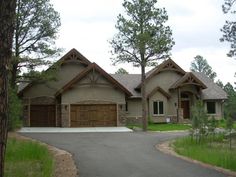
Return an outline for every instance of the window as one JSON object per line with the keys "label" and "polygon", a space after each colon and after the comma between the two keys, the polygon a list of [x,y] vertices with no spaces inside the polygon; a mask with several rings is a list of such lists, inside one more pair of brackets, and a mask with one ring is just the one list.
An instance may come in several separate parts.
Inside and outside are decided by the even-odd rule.
{"label": "window", "polygon": [[163,101],[154,101],[153,104],[153,114],[156,115],[163,115],[164,113],[164,106]]}
{"label": "window", "polygon": [[207,102],[207,113],[210,114],[215,114],[216,112],[216,107],[215,102]]}

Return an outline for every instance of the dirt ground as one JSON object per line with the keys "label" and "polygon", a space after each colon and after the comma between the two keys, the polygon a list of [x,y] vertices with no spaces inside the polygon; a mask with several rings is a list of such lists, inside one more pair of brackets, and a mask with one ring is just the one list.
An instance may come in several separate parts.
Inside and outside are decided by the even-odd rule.
{"label": "dirt ground", "polygon": [[[41,142],[38,143],[45,145],[46,146],[47,146],[49,150],[53,155],[55,163],[55,169],[53,177],[79,177],[77,168],[71,154],[68,152],[57,148]],[[28,140],[36,141],[36,140],[26,137],[20,135],[14,132],[10,132],[9,134],[8,132],[8,137],[12,137],[17,139]]]}

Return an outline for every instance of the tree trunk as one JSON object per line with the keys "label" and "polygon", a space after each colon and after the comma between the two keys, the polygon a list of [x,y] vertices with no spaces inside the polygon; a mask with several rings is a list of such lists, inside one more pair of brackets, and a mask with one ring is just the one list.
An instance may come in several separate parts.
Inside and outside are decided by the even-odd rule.
{"label": "tree trunk", "polygon": [[8,112],[8,77],[9,63],[11,58],[12,52],[11,53],[12,46],[12,42],[14,29],[15,11],[16,4],[16,0],[1,0],[0,3],[0,139],[0,177],[4,177],[4,163],[6,146],[7,138],[7,134]]}
{"label": "tree trunk", "polygon": [[147,131],[147,123],[148,125],[147,116],[147,108],[146,93],[146,88],[145,81],[146,77],[145,72],[145,66],[146,65],[142,64],[141,69],[141,87],[142,103],[142,117],[143,127],[143,131]]}
{"label": "tree trunk", "polygon": [[18,64],[14,62],[13,61],[11,65],[12,65],[11,71],[10,75],[11,74],[10,82],[11,84],[11,88],[16,88],[17,80],[16,82],[17,76],[17,74]]}
{"label": "tree trunk", "polygon": [[[19,61],[18,61],[20,53],[19,55],[19,32],[20,24],[20,20],[18,16],[19,15],[16,15],[15,21],[14,42],[15,40],[14,45],[14,56],[12,56],[11,64],[11,68],[10,79],[11,88],[16,88],[17,82],[18,67]],[[17,9],[16,14],[21,14],[20,13],[20,9],[19,7],[20,5],[20,1],[18,0],[17,3],[18,8]]]}

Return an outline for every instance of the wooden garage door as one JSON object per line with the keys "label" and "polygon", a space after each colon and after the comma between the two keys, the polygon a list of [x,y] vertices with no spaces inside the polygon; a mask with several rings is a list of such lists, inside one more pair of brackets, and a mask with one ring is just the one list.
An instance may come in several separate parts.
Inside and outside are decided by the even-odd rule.
{"label": "wooden garage door", "polygon": [[55,105],[31,105],[30,108],[30,126],[33,127],[54,127],[56,126],[55,115]]}
{"label": "wooden garage door", "polygon": [[107,105],[105,104],[95,104],[93,105],[71,105],[71,127],[99,127],[116,126],[117,124],[117,114],[116,105],[111,104]]}

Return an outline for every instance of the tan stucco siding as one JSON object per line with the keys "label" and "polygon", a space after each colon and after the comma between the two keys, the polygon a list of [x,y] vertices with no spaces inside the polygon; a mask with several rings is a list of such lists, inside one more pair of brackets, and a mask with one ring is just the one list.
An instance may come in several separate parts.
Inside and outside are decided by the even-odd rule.
{"label": "tan stucco siding", "polygon": [[111,87],[99,86],[82,86],[80,87],[76,87],[72,89],[67,91],[68,92],[63,93],[61,98],[63,104],[69,103],[70,104],[74,104],[79,103],[85,101],[93,101],[91,100],[98,101],[104,101],[116,103],[121,104],[125,104],[125,94]]}
{"label": "tan stucco siding", "polygon": [[183,87],[181,87],[180,91],[183,92],[190,92],[196,95],[200,95],[199,94],[195,85],[187,85]]}
{"label": "tan stucco siding", "polygon": [[141,117],[142,115],[142,108],[141,99],[129,99],[127,102],[128,106],[128,110],[126,114],[127,117]]}
{"label": "tan stucco siding", "polygon": [[49,96],[54,96],[54,94],[68,82],[72,79],[84,69],[84,66],[78,64],[72,63],[65,63],[67,64],[63,64],[57,72],[57,80],[55,81],[49,81],[45,83],[39,84],[35,84],[31,87],[25,91],[23,97],[28,98],[32,97]]}
{"label": "tan stucco siding", "polygon": [[[174,90],[173,91],[169,91],[170,87],[178,80],[182,77],[182,76],[173,71],[164,71],[152,77],[146,84],[146,93],[148,94],[154,90],[155,88],[159,86],[171,96],[171,98],[167,99],[163,94],[158,91],[153,95],[149,98],[149,115],[152,117],[157,117],[161,118],[162,117],[166,117],[170,115],[176,115],[176,111],[178,102],[178,92]],[[164,115],[153,115],[153,101],[159,101],[157,100],[165,102],[164,103]]]}
{"label": "tan stucco siding", "polygon": [[176,82],[179,78],[181,78],[182,77],[175,72],[171,71],[165,71],[163,72],[162,72],[154,76],[148,81],[147,80],[146,87],[146,93],[148,94],[154,89],[158,86],[159,86],[167,92],[168,92],[169,89],[172,84]]}
{"label": "tan stucco siding", "polygon": [[124,92],[123,92],[117,88],[116,88],[106,79],[98,73],[96,72],[91,72],[83,78],[83,79],[73,86],[73,88],[68,90],[64,93],[62,95],[62,103],[68,104],[73,104],[81,102],[94,100],[95,101],[102,101],[111,102],[119,104],[125,104],[125,96]]}
{"label": "tan stucco siding", "polygon": [[[216,112],[215,114],[208,114],[208,115],[210,119],[213,115],[215,118],[215,119],[219,119],[223,118],[223,111],[222,113],[223,109],[223,104],[221,100],[217,101],[219,100],[214,101],[213,99],[213,102],[215,102],[215,106]],[[206,102],[208,101],[205,101],[205,108],[207,111],[207,107]]]}
{"label": "tan stucco siding", "polygon": [[91,84],[91,82],[94,82],[96,84],[101,84],[99,85],[103,84],[111,86],[111,83],[109,81],[96,71],[92,72],[94,71],[92,71],[86,75],[83,79],[79,81],[78,85]]}
{"label": "tan stucco siding", "polygon": [[35,84],[30,88],[24,92],[23,97],[26,98],[32,98],[44,96],[48,96],[50,97],[54,95],[53,92],[54,94],[54,90],[51,88],[50,88],[48,84],[44,83],[45,84]]}
{"label": "tan stucco siding", "polygon": [[[151,98],[150,96],[149,103],[149,114],[151,117],[164,116],[167,114],[169,107],[168,109],[167,98],[159,92],[156,92]],[[153,112],[154,114],[153,107],[153,102],[155,101],[163,101],[164,107],[164,114],[162,115],[154,115]]]}
{"label": "tan stucco siding", "polygon": [[56,90],[60,89],[61,88],[71,80],[82,71],[85,69],[85,66],[84,66],[79,63],[75,63],[75,62],[73,63],[67,63],[63,65],[62,66],[57,74],[57,78],[58,78],[56,81],[50,82],[51,87],[52,87]]}
{"label": "tan stucco siding", "polygon": [[170,94],[171,98],[167,101],[168,109],[167,115],[177,115],[178,101],[178,91],[176,90],[174,90],[170,92]]}

